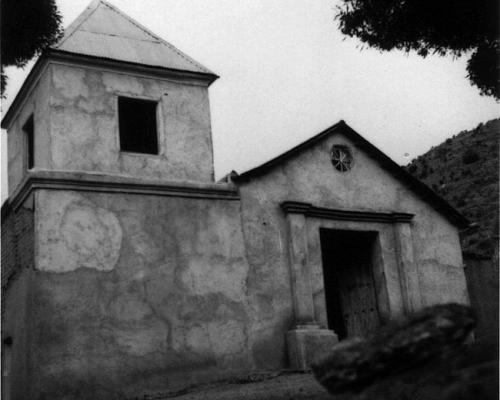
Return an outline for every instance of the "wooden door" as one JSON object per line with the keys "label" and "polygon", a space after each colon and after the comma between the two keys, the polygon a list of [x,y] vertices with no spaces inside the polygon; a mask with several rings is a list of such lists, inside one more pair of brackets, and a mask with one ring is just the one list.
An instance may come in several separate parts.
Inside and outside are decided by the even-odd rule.
{"label": "wooden door", "polygon": [[368,335],[379,326],[379,320],[372,268],[372,250],[374,239],[374,234],[361,232],[345,231],[321,230],[321,244],[323,260],[323,269],[325,281],[325,293],[329,328],[334,330],[338,335],[340,339],[347,337]]}

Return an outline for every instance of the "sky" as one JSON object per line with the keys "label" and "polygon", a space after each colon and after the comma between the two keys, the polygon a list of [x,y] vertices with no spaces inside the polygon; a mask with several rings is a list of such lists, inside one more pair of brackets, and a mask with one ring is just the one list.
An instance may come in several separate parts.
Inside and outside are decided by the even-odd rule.
{"label": "sky", "polygon": [[[357,39],[347,38],[340,33],[335,17],[338,0],[110,0],[112,4],[220,76],[210,88],[211,115],[216,180],[232,170],[241,173],[278,155],[343,119],[354,129],[399,164],[404,164],[462,130],[472,129],[480,123],[500,116],[499,104],[491,98],[481,96],[469,83],[466,70],[467,54],[460,58],[431,56],[424,58],[397,51],[383,52],[363,47]],[[7,68],[8,82],[7,98],[2,101],[2,114],[7,110],[33,63],[23,69]],[[88,6],[89,0],[56,0],[65,28]],[[6,171],[6,134],[2,131],[1,151],[2,185],[2,203],[7,196]]]}

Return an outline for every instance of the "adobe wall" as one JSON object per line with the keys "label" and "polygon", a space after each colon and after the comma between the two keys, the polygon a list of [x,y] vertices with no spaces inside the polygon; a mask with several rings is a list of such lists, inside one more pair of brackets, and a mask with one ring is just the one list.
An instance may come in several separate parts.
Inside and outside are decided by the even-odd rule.
{"label": "adobe wall", "polygon": [[[1,287],[5,288],[11,277],[15,274],[17,267],[16,255],[17,249],[15,230],[15,216],[10,205],[7,200],[2,206],[1,225],[1,263],[2,267],[1,270]],[[2,316],[4,313],[4,303],[2,300]],[[2,291],[3,296],[6,291]]]}
{"label": "adobe wall", "polygon": [[1,249],[1,267],[2,307],[2,316],[4,316],[6,307],[5,300],[12,283],[25,269],[32,269],[34,264],[34,213],[30,204],[32,198],[26,202],[26,206],[22,206],[17,210],[13,210],[8,202],[4,203],[2,210],[1,233],[2,244]]}
{"label": "adobe wall", "polygon": [[7,135],[8,157],[8,180],[9,198],[18,189],[22,179],[26,176],[27,166],[27,152],[26,137],[22,129],[31,114],[33,114],[34,120],[35,132],[34,136],[35,150],[34,154],[35,160],[35,166],[39,168],[48,168],[50,164],[48,151],[50,140],[49,134],[50,114],[49,110],[50,88],[51,83],[50,76],[50,72],[46,69],[41,73],[39,78],[32,91],[31,95],[27,97],[25,104],[21,107],[10,128]]}
{"label": "adobe wall", "polygon": [[[50,169],[69,171],[82,171],[124,174],[138,178],[208,182],[213,181],[213,159],[208,92],[206,85],[143,76],[61,64],[51,64],[50,165]],[[160,155],[149,155],[121,152],[119,145],[118,116],[118,96],[133,97],[158,101],[158,142]]]}
{"label": "adobe wall", "polygon": [[27,199],[26,207],[22,206],[17,210],[6,210],[6,204],[2,209],[2,256],[1,260],[2,272],[2,363],[3,386],[2,391],[11,389],[12,399],[24,399],[31,377],[30,363],[31,349],[30,339],[31,331],[30,327],[31,293],[31,278],[33,271],[34,214],[29,204],[31,199]]}
{"label": "adobe wall", "polygon": [[[239,200],[191,198],[120,193],[100,193],[38,189],[36,193],[36,245],[37,261],[33,291],[34,298],[32,327],[33,337],[34,392],[55,397],[64,394],[80,398],[110,399],[163,391],[187,384],[239,373],[255,368],[264,369],[265,352],[277,353],[287,326],[282,326],[276,334],[281,338],[277,348],[270,342],[260,343],[256,337],[261,335],[260,308],[267,304],[267,319],[275,303],[265,276],[249,267],[241,227]],[[278,330],[284,319],[279,313],[284,307],[275,309],[273,329]],[[260,359],[256,357],[250,349],[259,349]],[[257,306],[252,302],[262,294]],[[255,289],[259,284],[263,286],[257,294]]]}
{"label": "adobe wall", "polygon": [[[243,233],[246,239],[248,261],[254,268],[258,268],[266,279],[259,283],[263,293],[273,293],[273,303],[284,304],[289,303],[288,276],[288,227],[280,203],[284,201],[297,201],[334,209],[415,213],[411,226],[413,253],[418,269],[418,278],[423,306],[447,302],[468,303],[468,298],[458,234],[456,228],[442,216],[392,176],[346,138],[338,134],[329,137],[257,178],[240,184],[240,192],[242,200]],[[394,237],[395,233],[390,224],[382,224],[379,228],[374,224],[329,221],[306,217],[307,231],[307,261],[310,271],[316,321],[326,326],[324,287],[319,239],[319,227],[361,230],[378,230],[387,238],[386,259],[387,268],[385,272],[389,291],[392,296],[390,313],[394,316],[402,313],[400,276],[394,256],[396,252]],[[348,173],[338,173],[330,162],[330,149],[333,144],[345,144],[350,146],[354,154],[355,166]],[[267,318],[269,327],[273,325],[271,309],[267,314],[265,305],[261,305],[260,310]]]}
{"label": "adobe wall", "polygon": [[499,319],[499,285],[498,258],[483,259],[467,257],[464,259],[467,284],[470,296],[471,305],[477,317],[477,327],[475,331],[475,339],[498,343]]}
{"label": "adobe wall", "polygon": [[[61,64],[52,62],[42,71],[33,91],[15,118],[8,132],[8,164],[9,196],[13,194],[25,176],[27,163],[26,140],[22,127],[30,115],[34,115],[35,168],[40,169],[121,174],[138,178],[204,182],[214,181],[213,158],[208,91],[207,85],[199,82],[177,81],[83,67]],[[118,96],[155,100],[159,103],[157,114],[159,155],[147,155],[120,151],[118,124]]]}

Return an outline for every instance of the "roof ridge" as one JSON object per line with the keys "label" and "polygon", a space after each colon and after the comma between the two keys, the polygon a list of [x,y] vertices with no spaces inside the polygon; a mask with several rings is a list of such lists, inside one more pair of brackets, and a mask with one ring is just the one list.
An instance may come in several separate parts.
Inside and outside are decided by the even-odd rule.
{"label": "roof ridge", "polygon": [[147,28],[125,13],[113,5],[104,0],[93,0],[101,3],[109,8],[113,11],[125,18],[131,23],[137,27],[150,36],[157,40],[162,44],[174,51],[180,56],[190,63],[208,73],[213,73],[212,71],[200,64],[177,48],[159,36],[155,34]]}
{"label": "roof ridge", "polygon": [[281,159],[285,158],[299,150],[319,140],[324,137],[329,135],[337,129],[343,125],[347,126],[344,120],[341,120],[336,123],[325,129],[313,136],[301,141],[287,150],[271,158],[264,162],[241,173],[237,173],[238,177],[244,177],[252,175],[257,172],[264,170],[269,167],[281,161]]}
{"label": "roof ridge", "polygon": [[[120,36],[131,40],[155,43],[159,43],[159,41],[155,39],[156,40],[145,39],[141,39],[129,36],[124,35]],[[85,32],[100,35],[109,36],[113,36],[115,37],[119,35],[117,35],[109,33],[101,32],[97,32],[85,29],[80,29],[80,32]]]}
{"label": "roof ridge", "polygon": [[119,9],[113,5],[104,0],[97,0],[101,3],[129,21],[131,23],[140,29],[145,33],[155,39],[160,40],[160,38],[152,32],[150,31],[132,18]]}
{"label": "roof ridge", "polygon": [[315,144],[319,141],[332,134],[340,133],[346,135],[379,164],[383,168],[392,173],[394,177],[405,183],[416,194],[433,206],[439,212],[448,217],[450,221],[460,228],[466,227],[470,222],[458,211],[444,199],[422,182],[413,176],[374,145],[368,141],[348,125],[344,120],[340,120],[339,122],[314,136],[266,162],[235,176],[233,175],[231,180],[235,182],[243,182],[267,173],[271,169],[294,156],[298,153]]}
{"label": "roof ridge", "polygon": [[86,8],[83,12],[79,14],[77,18],[65,29],[65,32],[62,39],[53,47],[58,48],[75,33],[78,29],[97,9],[102,0],[93,0]]}

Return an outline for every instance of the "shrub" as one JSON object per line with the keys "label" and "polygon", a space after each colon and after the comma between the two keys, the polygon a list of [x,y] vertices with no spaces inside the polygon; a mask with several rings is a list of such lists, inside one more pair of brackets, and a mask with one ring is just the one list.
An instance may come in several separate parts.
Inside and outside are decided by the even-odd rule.
{"label": "shrub", "polygon": [[480,159],[479,155],[472,149],[468,149],[462,158],[463,163],[467,165],[476,162]]}
{"label": "shrub", "polygon": [[408,171],[413,174],[417,171],[417,166],[413,164],[409,166]]}

